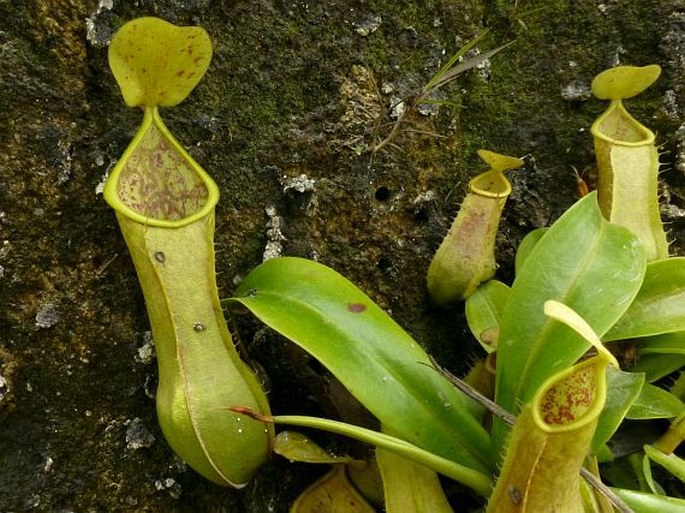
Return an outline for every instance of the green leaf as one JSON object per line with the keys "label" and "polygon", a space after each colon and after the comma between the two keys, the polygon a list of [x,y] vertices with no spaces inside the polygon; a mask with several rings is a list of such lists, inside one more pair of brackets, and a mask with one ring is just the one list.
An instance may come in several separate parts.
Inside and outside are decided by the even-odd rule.
{"label": "green leaf", "polygon": [[495,351],[500,327],[500,320],[509,294],[510,288],[503,283],[496,280],[490,280],[478,288],[475,293],[466,299],[465,308],[467,322],[472,333],[487,353]]}
{"label": "green leaf", "polygon": [[614,459],[601,465],[601,471],[602,479],[611,483],[614,487],[619,488],[638,489],[647,492],[649,488],[644,480],[642,465],[635,465],[635,455],[641,459],[641,453],[632,452],[639,449],[639,444],[634,445],[628,450],[632,453],[628,456],[613,457]]}
{"label": "green leaf", "polygon": [[[637,294],[644,275],[646,262],[644,252],[634,235],[624,228],[610,224],[602,216],[596,201],[596,193],[591,193],[572,206],[535,245],[519,272],[513,285],[503,315],[498,346],[496,402],[513,413],[519,405],[528,403],[545,380],[573,364],[590,346],[589,342],[565,325],[545,316],[542,305],[550,299],[556,300],[571,308],[589,323],[595,333],[601,336],[621,317]],[[502,446],[506,429],[500,421],[495,426],[495,444],[498,451]]]}
{"label": "green leaf", "polygon": [[244,305],[263,322],[305,349],[331,371],[352,394],[382,422],[388,433],[406,440],[436,454],[483,472],[490,472],[493,464],[488,434],[468,409],[468,399],[437,372],[423,349],[373,301],[344,277],[322,264],[299,258],[284,257],[268,260],[257,267],[243,280],[231,301]]}
{"label": "green leaf", "polygon": [[649,457],[645,454],[642,460],[642,472],[646,483],[652,493],[659,495],[666,495],[666,494],[663,488],[654,478],[652,472],[651,465]]}
{"label": "green leaf", "polygon": [[626,418],[634,420],[640,420],[662,418],[674,418],[681,414],[685,410],[685,405],[677,397],[663,389],[647,383],[643,388],[626,415]]}
{"label": "green leaf", "polygon": [[515,259],[515,274],[518,275],[525,261],[535,246],[546,232],[550,229],[548,228],[538,228],[528,233],[521,242],[518,247]]}
{"label": "green leaf", "polygon": [[637,513],[680,513],[685,512],[685,500],[678,498],[663,496],[619,488],[611,488],[614,493],[620,498],[632,509]]}
{"label": "green leaf", "polygon": [[376,452],[378,465],[382,476],[385,494],[385,513],[453,513],[436,473],[429,468],[406,459],[390,451],[378,448]]}
{"label": "green leaf", "polygon": [[685,483],[685,461],[673,453],[669,454],[665,454],[657,449],[649,445],[645,445],[643,448],[647,457],[667,470],[681,481]]}
{"label": "green leaf", "polygon": [[617,430],[634,401],[639,395],[645,381],[644,375],[630,372],[624,372],[610,366],[607,370],[607,396],[604,408],[600,415],[598,424],[592,441],[591,450],[594,453],[598,452]]}
{"label": "green leaf", "polygon": [[685,355],[685,331],[678,331],[680,332],[668,333],[634,340],[637,345],[637,350],[640,355],[651,354],[664,354]]}
{"label": "green leaf", "polygon": [[645,373],[647,382],[651,383],[660,379],[685,366],[685,355],[657,354],[646,354],[641,356],[637,362],[629,371],[636,372]]}
{"label": "green leaf", "polygon": [[592,451],[594,456],[598,463],[607,463],[615,461],[615,456],[607,444],[603,444],[598,447]]}
{"label": "green leaf", "polygon": [[670,392],[680,399],[682,400],[685,399],[685,369],[681,369],[672,385],[669,388]]}
{"label": "green leaf", "polygon": [[353,458],[345,456],[337,456],[331,455],[308,437],[300,433],[292,431],[282,431],[274,438],[274,452],[291,461],[319,464],[340,464],[349,463],[355,461]]}
{"label": "green leaf", "polygon": [[603,338],[607,341],[651,336],[666,333],[685,331],[685,257],[674,257],[652,262],[648,264],[641,289],[630,307],[621,318]]}
{"label": "green leaf", "polygon": [[[486,29],[469,41],[454,54],[423,87],[424,94],[428,94],[432,90],[436,89],[442,84],[447,82],[449,78],[448,74],[455,66],[462,57],[488,34],[489,30],[487,27]],[[465,65],[474,62],[476,63],[469,67],[463,66],[461,68],[457,65],[458,72],[463,72],[478,64],[480,61],[472,60],[466,61]],[[454,71],[450,74],[454,76]]]}

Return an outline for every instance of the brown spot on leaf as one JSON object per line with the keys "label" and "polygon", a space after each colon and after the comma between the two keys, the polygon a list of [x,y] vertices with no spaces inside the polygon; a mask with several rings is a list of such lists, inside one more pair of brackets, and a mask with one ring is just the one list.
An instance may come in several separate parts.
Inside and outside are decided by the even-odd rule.
{"label": "brown spot on leaf", "polygon": [[361,313],[365,311],[367,307],[363,304],[359,303],[349,303],[347,306],[347,310],[353,313]]}

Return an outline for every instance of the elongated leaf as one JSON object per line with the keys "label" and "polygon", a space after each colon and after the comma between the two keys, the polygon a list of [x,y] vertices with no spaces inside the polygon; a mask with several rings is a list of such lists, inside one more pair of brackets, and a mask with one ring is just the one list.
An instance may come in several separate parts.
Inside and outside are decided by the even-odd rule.
{"label": "elongated leaf", "polygon": [[425,85],[423,88],[424,92],[429,92],[433,87],[444,79],[446,74],[457,64],[460,59],[489,33],[489,29],[487,28],[470,40],[453,55],[435,74]]}
{"label": "elongated leaf", "polygon": [[675,454],[665,454],[651,446],[645,445],[643,448],[647,457],[667,470],[683,482],[685,482],[685,461]]}
{"label": "elongated leaf", "polygon": [[[611,224],[604,220],[597,205],[595,193],[591,193],[576,203],[540,238],[525,261],[512,287],[502,320],[498,348],[496,402],[513,413],[518,405],[528,403],[544,380],[573,364],[590,346],[589,342],[566,326],[544,316],[543,306],[548,299],[556,300],[571,308],[587,321],[597,335],[602,336],[624,313],[638,292],[644,275],[646,262],[642,247],[628,230]],[[495,446],[499,451],[504,440],[505,426],[499,421],[495,426]]]}
{"label": "elongated leaf", "polygon": [[[477,55],[453,66],[443,72],[442,68],[439,72],[439,78],[433,77],[423,89],[424,94],[437,90],[455,79],[461,74],[492,58],[497,53],[514,43],[516,41],[511,41],[494,49]],[[476,37],[481,38],[480,35]]]}
{"label": "elongated leaf", "polygon": [[631,372],[636,372],[645,373],[647,382],[651,383],[685,366],[685,355],[675,354],[646,354],[641,356],[635,365],[630,368]]}
{"label": "elongated leaf", "polygon": [[621,318],[604,337],[606,341],[643,337],[681,331],[685,331],[685,257],[674,258],[654,261],[648,264],[641,289],[630,307]]}
{"label": "elongated leaf", "polygon": [[648,456],[644,455],[642,459],[642,471],[645,481],[651,492],[660,495],[666,495],[666,494],[662,486],[655,480],[653,475],[651,466],[651,462]]}
{"label": "elongated leaf", "polygon": [[385,513],[453,513],[436,473],[428,468],[406,459],[387,450],[378,448],[376,452],[378,464],[383,480],[385,495]]}
{"label": "elongated leaf", "polygon": [[633,403],[625,417],[634,420],[664,418],[673,418],[683,413],[685,406],[677,397],[663,389],[647,383],[642,389],[639,395]]}
{"label": "elongated leaf", "polygon": [[352,394],[382,422],[389,434],[402,438],[434,453],[480,471],[490,471],[492,467],[488,434],[467,408],[468,399],[453,387],[435,370],[423,349],[377,305],[353,284],[336,272],[322,264],[299,258],[284,257],[269,260],[258,266],[244,279],[232,300],[245,306],[263,322],[305,349],[330,370]]}
{"label": "elongated leaf", "polygon": [[347,475],[351,482],[355,487],[371,504],[378,505],[382,504],[384,495],[382,478],[375,457],[364,460],[364,464],[357,463],[346,465]]}
{"label": "elongated leaf", "polygon": [[[685,368],[680,370],[673,383],[669,388],[670,392],[681,400],[685,399]],[[685,421],[682,427],[685,430]],[[685,439],[685,431],[683,431],[683,436]]]}
{"label": "elongated leaf", "polygon": [[678,513],[685,512],[685,500],[678,498],[663,496],[630,490],[615,488],[611,489],[630,507],[636,512],[641,513]]}
{"label": "elongated leaf", "polygon": [[538,228],[528,233],[520,243],[516,253],[515,262],[515,272],[517,276],[525,261],[530,254],[537,243],[548,230],[548,228]]}
{"label": "elongated leaf", "polygon": [[[670,354],[685,355],[685,331],[661,334],[635,340],[640,355],[649,354]],[[685,310],[685,303],[683,307]]]}
{"label": "elongated leaf", "polygon": [[468,297],[465,304],[466,317],[470,330],[487,353],[495,351],[500,327],[500,321],[510,290],[508,286],[496,280],[490,280],[478,288],[475,293]]}
{"label": "elongated leaf", "polygon": [[607,396],[605,405],[600,417],[592,442],[591,449],[593,453],[599,451],[619,427],[629,409],[638,396],[644,384],[645,378],[643,374],[621,371],[610,366],[607,370]]}
{"label": "elongated leaf", "polygon": [[592,450],[594,457],[598,463],[605,463],[614,461],[615,457],[608,445],[604,444]]}

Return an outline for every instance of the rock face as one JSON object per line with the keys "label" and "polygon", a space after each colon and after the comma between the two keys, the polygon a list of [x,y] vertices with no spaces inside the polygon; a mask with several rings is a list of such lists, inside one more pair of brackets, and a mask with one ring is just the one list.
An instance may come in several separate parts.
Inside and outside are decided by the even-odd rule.
{"label": "rock face", "polygon": [[[275,458],[244,491],[221,489],[197,476],[172,454],[157,427],[153,401],[156,375],[144,306],[131,262],[113,215],[99,193],[103,177],[126,148],[140,119],[140,112],[125,107],[107,64],[106,44],[117,27],[136,16],[155,15],[178,24],[201,24],[213,37],[215,56],[205,79],[185,103],[162,114],[174,133],[219,184],[222,195],[217,212],[217,268],[225,296],[266,253],[312,257],[348,276],[385,308],[445,365],[458,373],[477,350],[467,334],[460,306],[443,313],[430,307],[425,290],[425,271],[464,195],[468,179],[483,170],[474,153],[480,147],[511,155],[526,155],[526,168],[511,174],[514,191],[505,210],[498,243],[499,279],[512,278],[514,251],[524,234],[557,218],[578,197],[574,166],[592,187],[595,173],[589,125],[605,105],[586,95],[594,74],[614,64],[661,64],[665,73],[656,85],[629,104],[632,113],[656,132],[663,151],[662,216],[671,228],[672,254],[685,255],[685,61],[685,5],[681,0],[538,2],[535,9],[509,7],[515,2],[454,1],[376,2],[185,1],[132,2],[54,0],[0,3],[0,363],[0,511],[180,511],[281,512],[322,469],[293,465]],[[300,353],[253,323],[240,321],[241,341],[269,378],[274,411],[285,413],[328,413],[329,402],[310,381],[324,380]],[[482,53],[510,41],[515,43],[439,91],[439,102],[418,108],[410,100],[449,57],[486,25],[492,31],[477,47]]]}

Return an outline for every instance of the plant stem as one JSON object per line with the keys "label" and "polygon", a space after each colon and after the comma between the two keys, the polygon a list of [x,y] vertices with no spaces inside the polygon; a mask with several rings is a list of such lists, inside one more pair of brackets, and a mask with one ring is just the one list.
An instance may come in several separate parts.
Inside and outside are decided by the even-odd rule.
{"label": "plant stem", "polygon": [[286,424],[320,429],[342,435],[386,449],[426,466],[471,488],[486,498],[491,492],[491,484],[490,477],[477,471],[427,451],[405,441],[386,434],[342,422],[314,417],[302,416],[273,416],[273,422],[279,424]]}
{"label": "plant stem", "polygon": [[228,408],[235,412],[244,414],[256,420],[263,422],[306,427],[327,431],[345,436],[386,449],[422,465],[428,467],[469,487],[485,497],[489,496],[491,492],[491,484],[490,477],[477,471],[427,451],[401,439],[379,432],[338,421],[307,416],[296,416],[292,415],[274,416],[262,415],[248,408],[240,406]]}

